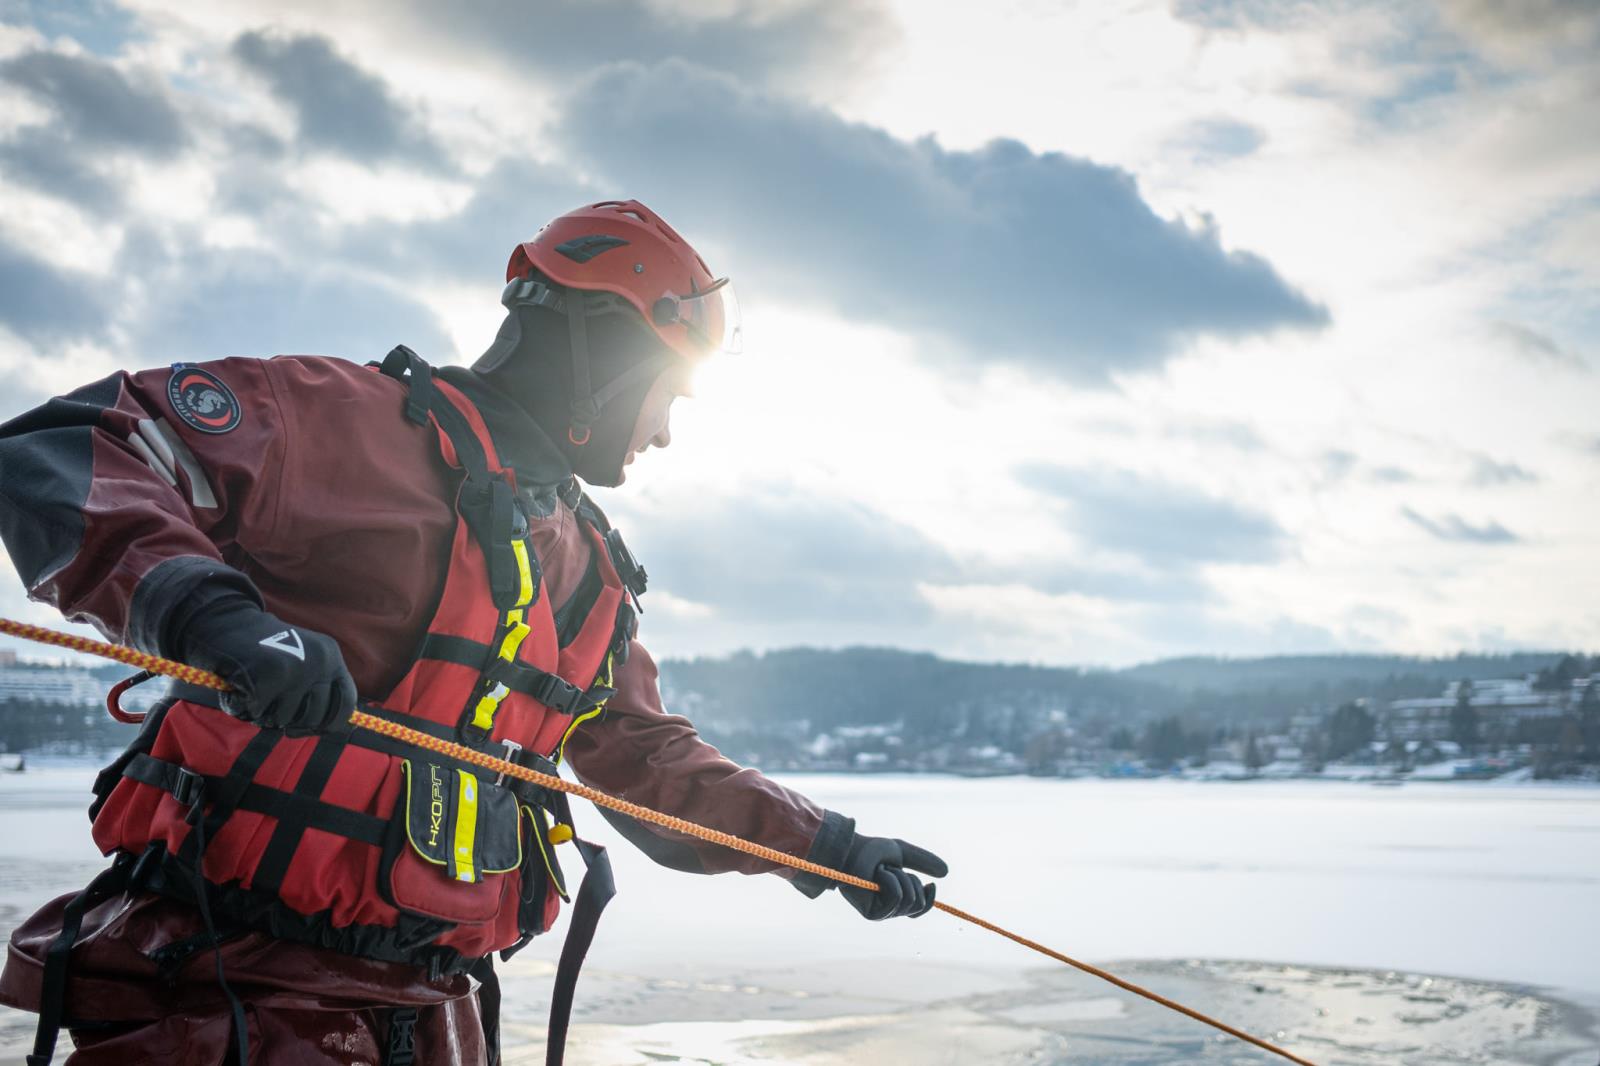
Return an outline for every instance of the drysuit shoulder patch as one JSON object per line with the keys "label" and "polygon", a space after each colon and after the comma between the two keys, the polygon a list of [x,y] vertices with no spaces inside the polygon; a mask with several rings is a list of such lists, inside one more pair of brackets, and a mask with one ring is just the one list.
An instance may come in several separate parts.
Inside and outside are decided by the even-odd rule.
{"label": "drysuit shoulder patch", "polygon": [[174,366],[168,385],[168,397],[175,414],[184,424],[200,432],[211,434],[229,433],[241,423],[242,411],[239,402],[232,390],[214,374],[193,366],[179,364]]}

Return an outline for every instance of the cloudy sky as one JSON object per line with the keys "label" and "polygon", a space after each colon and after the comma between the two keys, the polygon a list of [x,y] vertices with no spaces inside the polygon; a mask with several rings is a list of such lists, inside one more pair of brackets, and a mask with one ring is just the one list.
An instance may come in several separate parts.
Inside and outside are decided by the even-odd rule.
{"label": "cloudy sky", "polygon": [[[635,463],[629,485],[601,496],[653,574],[644,637],[660,653],[683,655],[800,644],[890,644],[962,657],[1118,665],[1176,654],[1600,647],[1600,63],[1600,8],[1588,0],[997,2],[983,6],[914,0],[547,0],[34,3],[0,0],[0,417],[118,368],[294,351],[370,360],[402,341],[436,362],[469,361],[494,337],[506,253],[551,216],[589,200],[636,196],[662,213],[740,284],[748,350],[704,371],[696,398],[679,404],[672,448]],[[8,575],[0,609],[45,622]]]}

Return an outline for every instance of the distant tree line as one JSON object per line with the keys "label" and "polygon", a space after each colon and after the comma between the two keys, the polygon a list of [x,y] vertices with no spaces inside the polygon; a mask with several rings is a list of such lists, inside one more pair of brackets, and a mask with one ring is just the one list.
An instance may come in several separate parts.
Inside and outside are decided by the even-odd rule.
{"label": "distant tree line", "polygon": [[1532,686],[1536,691],[1560,692],[1569,690],[1573,681],[1600,673],[1600,656],[1569,655],[1562,655],[1557,662],[1536,671]]}
{"label": "distant tree line", "polygon": [[14,752],[47,751],[65,754],[98,755],[119,751],[132,741],[137,727],[120,723],[110,718],[103,706],[70,706],[25,699],[0,700],[0,750]]}

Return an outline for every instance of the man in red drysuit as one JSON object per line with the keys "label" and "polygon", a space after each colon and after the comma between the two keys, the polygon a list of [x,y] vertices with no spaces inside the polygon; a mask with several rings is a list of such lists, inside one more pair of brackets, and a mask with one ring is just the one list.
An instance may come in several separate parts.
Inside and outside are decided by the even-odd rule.
{"label": "man in red drysuit", "polygon": [[[580,780],[613,795],[877,881],[878,893],[846,887],[841,894],[868,919],[926,913],[945,863],[904,841],[856,833],[853,821],[725,758],[661,705],[656,666],[634,635],[645,573],[581,486],[620,484],[638,452],[670,443],[669,410],[693,363],[738,339],[732,290],[650,209],[630,200],[590,205],[557,218],[512,254],[502,301],[509,312],[494,344],[474,366],[434,369],[404,346],[368,367],[327,357],[237,358],[106,377],[0,426],[0,533],[30,593],[119,641],[220,674],[233,688],[220,695],[178,685],[96,784],[92,833],[114,864],[81,893],[53,901],[16,930],[0,986],[0,1001],[42,1013],[33,1066],[48,1063],[59,1027],[72,1030],[72,1063],[491,1063],[498,1060],[497,988],[491,965],[549,928],[564,898],[576,902],[554,997],[550,1059],[558,1063],[575,972],[610,886],[602,850],[574,840],[590,872],[571,890],[558,862],[572,823],[564,798],[347,725],[352,707],[539,769],[567,760]],[[776,872],[812,898],[833,886],[819,878],[606,813],[623,835],[663,865],[695,873]]]}

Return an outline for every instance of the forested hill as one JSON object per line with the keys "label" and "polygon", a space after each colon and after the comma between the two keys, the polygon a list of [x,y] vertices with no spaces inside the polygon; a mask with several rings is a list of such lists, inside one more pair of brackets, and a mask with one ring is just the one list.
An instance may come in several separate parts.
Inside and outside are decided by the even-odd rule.
{"label": "forested hill", "polygon": [[[1379,701],[1440,694],[1447,682],[1550,672],[1564,686],[1574,672],[1600,671],[1600,660],[1564,660],[1558,652],[1420,659],[1389,656],[1310,656],[1251,659],[1173,659],[1117,671],[953,661],[900,650],[873,648],[822,650],[803,648],[711,659],[669,660],[661,665],[668,708],[688,715],[715,737],[741,737],[742,748],[781,764],[810,738],[854,727],[890,727],[910,747],[978,736],[1011,752],[1025,752],[1031,738],[1069,719],[1089,736],[1112,737],[1119,729],[1137,734],[1151,723],[1177,717],[1189,731],[1278,730],[1296,715],[1328,716],[1340,703],[1363,698]],[[112,751],[128,743],[135,730],[109,720],[97,695],[68,707],[26,693],[25,688],[0,701],[0,751]],[[93,671],[107,686],[130,673],[127,667],[109,664]],[[50,667],[18,665],[10,670],[49,672]],[[750,739],[753,734],[773,740],[765,747]]]}
{"label": "forested hill", "polygon": [[1283,656],[1249,659],[1194,657],[1167,659],[1118,671],[1117,677],[1154,683],[1184,691],[1206,690],[1229,693],[1318,685],[1338,686],[1350,683],[1399,682],[1415,679],[1438,683],[1464,679],[1516,678],[1542,670],[1561,657],[1559,652],[1520,652],[1500,654],[1462,654],[1441,659],[1378,655]]}
{"label": "forested hill", "polygon": [[1175,691],[1158,684],[1120,677],[1110,672],[1021,665],[968,663],[891,649],[853,648],[834,651],[800,648],[757,654],[744,652],[717,659],[672,660],[663,664],[663,681],[670,697],[685,699],[719,719],[744,721],[756,726],[808,720],[815,731],[846,725],[892,721],[910,717],[931,728],[955,723],[969,711],[1007,706],[1031,709],[1042,706],[1069,707],[1116,716],[1144,708],[1171,708],[1181,699]]}
{"label": "forested hill", "polygon": [[1253,659],[1193,658],[1167,660],[1115,671],[963,662],[891,649],[850,648],[838,650],[796,649],[664,662],[662,679],[670,700],[688,713],[725,724],[767,727],[786,722],[808,722],[813,730],[912,719],[925,728],[956,727],[975,710],[1060,708],[1094,717],[1137,720],[1172,713],[1194,713],[1243,721],[1300,707],[1326,706],[1354,698],[1389,699],[1437,695],[1447,681],[1521,676],[1552,666],[1561,652],[1460,656],[1432,659],[1377,655],[1294,656]]}

